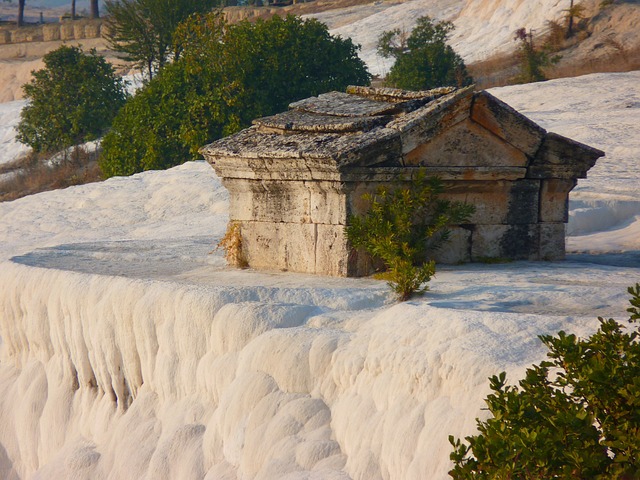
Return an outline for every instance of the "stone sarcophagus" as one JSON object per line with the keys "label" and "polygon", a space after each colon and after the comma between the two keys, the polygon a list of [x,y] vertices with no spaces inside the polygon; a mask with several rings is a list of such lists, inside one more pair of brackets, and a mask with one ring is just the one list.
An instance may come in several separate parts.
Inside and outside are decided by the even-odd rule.
{"label": "stone sarcophagus", "polygon": [[446,198],[472,203],[476,209],[468,224],[451,226],[451,240],[437,254],[435,260],[446,263],[470,262],[488,258],[543,260],[565,257],[565,225],[568,219],[568,194],[604,152],[547,131],[485,91],[475,92],[473,87],[462,89],[443,88],[419,93],[383,88],[349,87],[347,93],[333,92],[292,103],[288,112],[256,120],[253,126],[201,149],[230,193],[230,221],[239,226],[244,256],[252,268],[285,270],[337,276],[357,276],[370,274],[370,262],[348,245],[344,228],[351,216],[363,213],[366,208],[362,195],[376,190],[379,185],[407,182],[420,170],[439,177],[446,183]]}

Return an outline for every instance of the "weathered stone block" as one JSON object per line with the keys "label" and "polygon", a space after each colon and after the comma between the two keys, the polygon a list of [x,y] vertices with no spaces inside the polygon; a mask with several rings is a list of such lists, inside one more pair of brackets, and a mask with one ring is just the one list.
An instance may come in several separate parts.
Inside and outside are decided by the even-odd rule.
{"label": "weathered stone block", "polygon": [[345,194],[344,184],[336,182],[322,182],[305,182],[305,186],[310,192],[310,215],[312,223],[342,226],[346,224],[347,218],[347,198]]}
{"label": "weathered stone block", "polygon": [[109,25],[106,23],[104,23],[100,22],[100,35],[104,38],[108,37],[108,36],[110,33]]}
{"label": "weathered stone block", "polygon": [[405,155],[405,164],[412,166],[440,166],[459,167],[463,166],[486,167],[490,166],[497,167],[505,166],[510,167],[527,167],[528,160],[524,153],[512,146],[500,140],[485,129],[467,119],[457,124],[429,142],[421,144]]}
{"label": "weathered stone block", "polygon": [[604,154],[604,152],[554,133],[549,133],[545,138],[531,165],[534,172],[541,174],[549,178],[585,178],[588,170],[595,164],[596,160]]}
{"label": "weathered stone block", "polygon": [[474,224],[481,224],[485,225],[502,224],[506,223],[509,212],[509,203],[511,196],[511,192],[514,182],[506,181],[502,181],[492,182],[490,186],[485,182],[472,181],[474,182],[447,182],[447,187],[445,191],[440,197],[446,200],[465,202],[474,205],[475,211],[469,219],[467,223]]}
{"label": "weathered stone block", "polygon": [[75,39],[74,32],[74,28],[73,24],[69,23],[64,23],[60,24],[60,39],[63,40],[71,40]]}
{"label": "weathered stone block", "polygon": [[[352,182],[345,185],[345,190],[347,197],[347,202],[346,206],[347,210],[347,216],[362,215],[368,211],[370,204],[364,197],[368,194],[374,195],[382,183],[380,182],[375,182],[363,181],[358,183]],[[392,187],[392,185],[387,184],[387,187]]]}
{"label": "weathered stone block", "polygon": [[467,228],[454,226],[450,228],[450,234],[449,241],[440,248],[432,252],[431,256],[437,263],[450,264],[455,264],[471,262],[472,232],[472,227]]}
{"label": "weathered stone block", "polygon": [[516,181],[512,183],[508,203],[508,211],[507,218],[505,223],[513,225],[524,224],[537,223],[539,215],[539,203],[540,181],[525,179]]}
{"label": "weathered stone block", "polygon": [[86,38],[99,38],[101,34],[101,27],[102,23],[93,21],[94,22],[86,23],[84,33]]}
{"label": "weathered stone block", "polygon": [[47,24],[43,26],[43,37],[44,41],[53,41],[60,40],[61,37],[60,32],[60,25],[56,24]]}
{"label": "weathered stone block", "polygon": [[546,179],[541,181],[540,206],[540,222],[568,222],[568,203],[569,193],[575,186],[577,182],[575,179]]}
{"label": "weathered stone block", "polygon": [[541,223],[539,227],[540,229],[540,251],[539,260],[561,260],[565,258],[565,223]]}
{"label": "weathered stone block", "polygon": [[539,260],[539,224],[518,224],[509,226],[500,240],[500,244],[501,258],[518,259]]}
{"label": "weathered stone block", "polygon": [[538,223],[538,198],[539,182],[535,180],[526,180],[485,182],[480,181],[466,182],[446,182],[447,188],[442,196],[443,199],[464,202],[474,205],[475,211],[467,223],[482,225],[511,224],[521,224]]}
{"label": "weathered stone block", "polygon": [[468,118],[470,114],[472,88],[467,88],[444,96],[413,112],[407,114],[389,123],[386,127],[400,131],[402,146],[402,153],[406,154],[421,145],[430,141],[442,132]]}
{"label": "weathered stone block", "polygon": [[261,269],[274,269],[310,273],[316,273],[315,260],[317,229],[316,225],[309,224],[276,223],[248,221],[250,222],[240,222],[242,235],[243,249],[250,267]]}
{"label": "weathered stone block", "polygon": [[317,224],[317,242],[315,248],[315,265],[314,273],[335,276],[360,276],[369,274],[369,266],[366,259],[354,257],[352,261],[351,272],[349,269],[350,247],[347,241],[345,230],[343,225],[333,225]]}
{"label": "weathered stone block", "polygon": [[509,227],[506,225],[476,225],[472,234],[472,238],[471,261],[478,261],[487,258],[503,258],[502,251],[500,247],[500,242]]}
{"label": "weathered stone block", "polygon": [[74,23],[73,26],[73,34],[75,39],[84,39],[85,37],[85,27],[84,23]]}
{"label": "weathered stone block", "polygon": [[477,225],[474,230],[472,236],[472,242],[471,257],[474,262],[488,258],[522,260],[522,259],[535,260],[539,259],[539,228],[538,224],[530,224],[528,225]]}
{"label": "weathered stone block", "polygon": [[351,95],[347,93],[334,91],[322,94],[316,97],[310,97],[290,104],[289,109],[317,114],[322,118],[326,115],[328,116],[342,118],[369,118],[378,116],[391,114],[396,108],[395,104],[391,104],[387,102],[375,100],[361,96],[355,95]]}
{"label": "weathered stone block", "polygon": [[273,181],[251,181],[243,182],[237,181],[232,182],[226,181],[225,185],[231,193],[230,204],[230,216],[235,219],[246,220],[294,223],[311,223],[311,209],[310,192],[300,183]]}
{"label": "weathered stone block", "polygon": [[11,43],[18,43],[29,42],[30,40],[30,31],[26,29],[19,29],[11,31]]}

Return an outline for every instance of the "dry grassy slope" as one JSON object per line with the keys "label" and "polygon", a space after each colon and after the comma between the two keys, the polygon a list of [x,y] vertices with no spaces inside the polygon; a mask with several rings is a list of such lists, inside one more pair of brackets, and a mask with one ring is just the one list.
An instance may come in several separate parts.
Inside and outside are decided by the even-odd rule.
{"label": "dry grassy slope", "polygon": [[43,67],[42,57],[48,52],[57,48],[62,44],[71,45],[78,45],[86,50],[94,48],[100,53],[106,56],[108,60],[115,64],[117,69],[121,69],[123,62],[117,59],[113,53],[108,48],[104,39],[99,38],[95,39],[86,39],[66,42],[62,41],[36,42],[0,45],[0,103],[22,99],[22,85],[30,80],[30,72]]}
{"label": "dry grassy slope", "polygon": [[[564,48],[554,54],[560,56],[559,63],[544,70],[548,78],[572,77],[595,72],[627,71],[640,69],[640,0],[615,1],[616,3],[606,8],[600,8],[600,0],[584,0],[586,7],[585,19],[578,21],[577,34],[571,39],[564,41]],[[469,65],[470,71],[480,88],[485,88],[509,84],[518,73],[518,60],[515,55],[502,53],[488,59]],[[548,31],[539,31],[535,41],[538,45],[542,44]],[[557,20],[562,23],[562,18]]]}
{"label": "dry grassy slope", "polygon": [[621,54],[633,55],[640,50],[640,0],[634,0],[616,4],[602,10],[589,20],[587,27],[590,36],[579,43],[563,52],[563,64],[580,63],[606,59]]}
{"label": "dry grassy slope", "polygon": [[[562,52],[562,59],[553,76],[569,76],[603,70],[619,69],[627,66],[626,70],[640,68],[640,0],[618,0],[612,5],[598,12],[601,0],[582,0],[587,8],[587,16],[593,16],[586,26],[591,35]],[[8,45],[0,45],[0,103],[22,98],[22,84],[28,81],[32,70],[41,68],[43,55],[59,46],[63,42],[39,42]],[[268,17],[274,14],[307,14],[329,9],[344,8],[357,4],[370,3],[370,0],[319,0],[309,3],[301,3],[282,8],[251,8],[233,7],[229,9],[230,21],[237,21],[242,18]],[[480,18],[487,15],[502,2],[512,0],[485,0],[470,2],[461,13]],[[122,65],[108,49],[103,39],[84,39],[70,44],[80,44],[85,48],[95,48],[116,64]],[[506,79],[509,74],[505,73],[501,78]],[[502,60],[503,66],[510,62]]]}

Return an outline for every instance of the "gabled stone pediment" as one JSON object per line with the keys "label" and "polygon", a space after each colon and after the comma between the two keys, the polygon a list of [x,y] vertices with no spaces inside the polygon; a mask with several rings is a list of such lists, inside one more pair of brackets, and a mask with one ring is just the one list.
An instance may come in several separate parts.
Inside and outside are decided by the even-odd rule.
{"label": "gabled stone pediment", "polygon": [[473,203],[477,210],[467,225],[452,226],[452,242],[437,255],[440,260],[450,262],[471,261],[486,257],[525,259],[556,259],[564,256],[564,234],[569,192],[603,152],[547,131],[487,92],[475,92],[473,87],[461,89],[446,88],[417,92],[383,88],[349,87],[346,93],[332,92],[292,103],[286,112],[255,120],[253,126],[200,149],[230,191],[230,220],[240,225],[246,256],[251,267],[347,276],[368,274],[372,265],[366,256],[350,248],[343,230],[351,215],[363,213],[367,207],[361,195],[375,191],[380,185],[407,183],[421,170],[440,177],[448,187],[445,198]]}
{"label": "gabled stone pediment", "polygon": [[508,105],[487,92],[483,91],[475,94],[471,116],[472,120],[503,140],[521,151],[530,158],[534,157],[547,133],[544,129]]}
{"label": "gabled stone pediment", "polygon": [[525,154],[510,144],[497,137],[478,124],[468,118],[445,130],[428,142],[419,145],[405,155],[404,164],[408,166],[435,167],[517,167],[522,169],[522,177],[525,173],[524,169],[528,166],[529,160]]}

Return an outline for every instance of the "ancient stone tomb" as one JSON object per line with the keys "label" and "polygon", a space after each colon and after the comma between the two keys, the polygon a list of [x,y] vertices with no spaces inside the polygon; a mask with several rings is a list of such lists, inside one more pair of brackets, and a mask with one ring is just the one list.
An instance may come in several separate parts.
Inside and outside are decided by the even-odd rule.
{"label": "ancient stone tomb", "polygon": [[547,131],[485,91],[474,92],[473,87],[458,90],[450,88],[419,92],[351,86],[346,93],[332,92],[293,103],[287,112],[256,120],[252,127],[203,147],[202,152],[230,192],[230,221],[239,226],[244,256],[252,268],[286,270],[338,276],[356,276],[370,274],[370,261],[349,246],[344,230],[350,216],[364,212],[363,193],[374,191],[382,183],[409,182],[419,169],[440,177],[447,186],[445,198],[473,203],[477,209],[467,224],[452,226],[451,241],[436,253],[436,260],[447,263],[469,262],[490,258],[541,260],[565,257],[565,225],[568,220],[568,194],[604,152]]}

